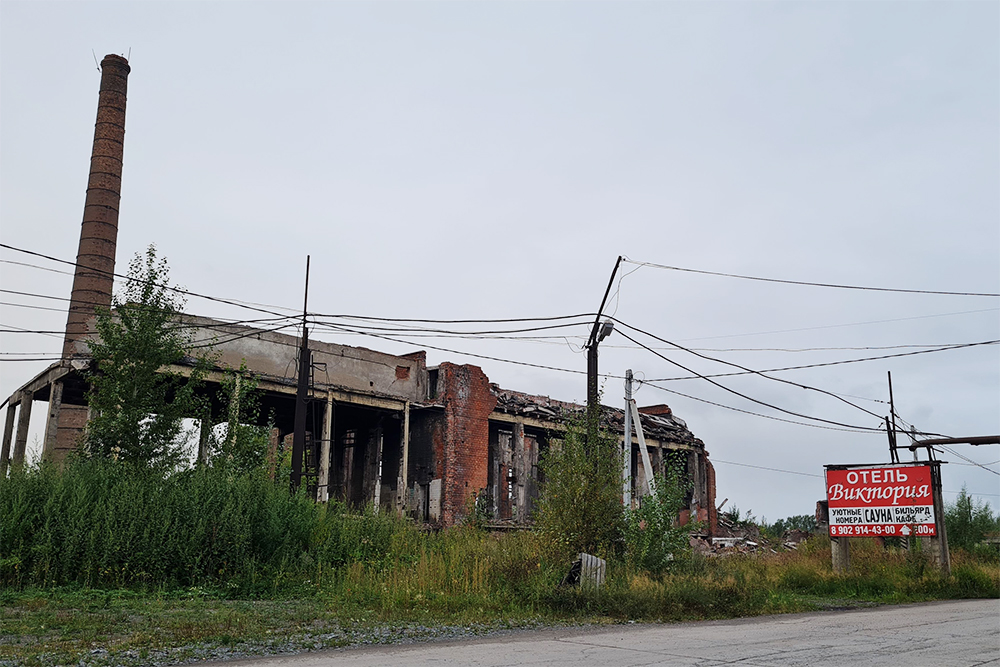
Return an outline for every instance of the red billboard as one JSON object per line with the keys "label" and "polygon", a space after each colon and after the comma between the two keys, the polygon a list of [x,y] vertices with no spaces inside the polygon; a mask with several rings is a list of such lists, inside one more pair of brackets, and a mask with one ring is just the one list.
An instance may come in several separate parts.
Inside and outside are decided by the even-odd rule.
{"label": "red billboard", "polygon": [[831,537],[936,536],[931,467],[926,465],[897,465],[827,468],[826,479],[830,532]]}

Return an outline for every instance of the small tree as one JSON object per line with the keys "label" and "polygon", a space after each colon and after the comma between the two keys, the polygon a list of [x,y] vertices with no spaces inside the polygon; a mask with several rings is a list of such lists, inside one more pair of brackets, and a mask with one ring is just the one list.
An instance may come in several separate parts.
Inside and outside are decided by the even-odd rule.
{"label": "small tree", "polygon": [[227,406],[225,432],[212,439],[210,453],[213,467],[226,468],[234,473],[243,473],[263,469],[270,441],[270,426],[260,425],[261,417],[260,395],[257,378],[248,370],[244,362],[238,370],[229,370],[222,381],[219,396],[220,403]]}
{"label": "small tree", "polygon": [[584,552],[606,557],[618,552],[621,545],[624,526],[624,518],[621,494],[621,458],[619,438],[605,431],[600,431],[596,442],[588,447],[586,425],[579,420],[570,424],[562,441],[554,444],[542,458],[540,465],[544,480],[536,517],[536,528],[552,540],[554,545],[565,554]]}
{"label": "small tree", "polygon": [[98,309],[96,326],[99,339],[90,342],[90,350],[95,363],[90,374],[89,405],[93,413],[87,428],[85,443],[88,454],[138,465],[173,466],[183,458],[182,418],[203,414],[202,404],[196,392],[207,366],[207,357],[200,358],[189,379],[169,371],[169,367],[185,359],[188,340],[174,319],[182,312],[185,300],[168,286],[168,269],[165,259],[157,258],[155,247],[151,244],[144,255],[137,254],[130,263],[124,289],[113,296],[112,309]]}
{"label": "small tree", "polygon": [[975,502],[963,486],[954,503],[947,504],[945,508],[945,518],[948,541],[951,547],[962,548],[970,552],[975,550],[978,544],[982,542],[987,533],[996,532],[1000,527],[1000,518],[994,514],[989,504],[983,501]]}
{"label": "small tree", "polygon": [[682,560],[690,554],[689,534],[698,528],[698,524],[678,525],[677,521],[693,483],[686,477],[683,456],[671,454],[667,457],[666,475],[656,475],[656,493],[642,498],[639,507],[626,513],[627,525],[625,534],[626,558],[632,565],[654,572],[663,571],[672,563]]}

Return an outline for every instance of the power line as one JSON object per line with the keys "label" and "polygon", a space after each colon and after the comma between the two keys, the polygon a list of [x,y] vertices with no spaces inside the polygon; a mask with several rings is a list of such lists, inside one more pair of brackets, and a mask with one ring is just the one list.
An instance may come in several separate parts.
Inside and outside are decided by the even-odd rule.
{"label": "power line", "polygon": [[[817,421],[833,425],[861,431],[880,431],[878,429],[850,424],[811,416],[785,409],[749,396],[719,383],[655,351],[629,336],[623,332],[619,332],[622,336],[643,347],[655,355],[668,362],[679,367],[688,372],[696,375],[702,379],[728,392],[750,401],[793,416]],[[880,417],[863,408],[855,406],[867,413]],[[826,394],[825,390],[816,390]]]}
{"label": "power line", "polygon": [[22,304],[11,302],[0,301],[0,306],[13,307],[18,307],[35,310],[48,311],[66,313],[66,308],[56,308],[26,304]]}
{"label": "power line", "polygon": [[21,333],[45,335],[55,337],[61,337],[65,335],[65,331],[55,330],[34,330],[26,329],[7,324],[0,324],[0,326],[11,327],[8,329],[0,329],[0,333]]}
{"label": "power line", "polygon": [[[471,331],[460,331],[441,329],[434,329],[423,327],[412,328],[384,327],[360,324],[361,325],[352,325],[366,330],[383,331],[391,333],[408,334],[432,333],[444,336],[482,336],[496,334],[525,333],[581,326],[587,324],[586,322],[571,322],[565,323],[513,329]],[[314,321],[318,324],[325,324],[327,323],[317,319],[313,316]]]}
{"label": "power line", "polygon": [[0,263],[15,265],[33,268],[55,273],[72,276],[75,275],[71,272],[69,272],[33,264],[4,259],[0,259]]}
{"label": "power line", "polygon": [[594,317],[596,313],[580,313],[576,314],[540,317],[521,318],[473,319],[433,319],[411,318],[394,318],[340,314],[319,314],[309,313],[313,318],[344,319],[355,319],[385,322],[400,322],[446,324],[478,324],[501,323],[534,322],[553,321]]}
{"label": "power line", "polygon": [[722,460],[714,458],[710,458],[711,463],[719,463],[757,469],[804,476],[818,478],[822,478],[823,475],[774,468],[750,464]]}
{"label": "power line", "polygon": [[[972,496],[983,496],[1000,497],[1000,494],[992,493],[982,493],[965,491],[966,494]],[[957,495],[963,493],[960,491],[954,491],[944,490],[943,493],[953,494]]]}
{"label": "power line", "polygon": [[[705,377],[726,377],[742,375],[787,371],[855,363],[916,355],[979,346],[1000,344],[1000,340],[985,341],[953,345],[938,348],[921,350],[912,352],[827,362],[769,369],[762,371],[754,371],[750,370],[738,372],[706,375]],[[669,381],[693,379],[698,379],[698,376],[655,378],[654,381]]]}
{"label": "power line", "polygon": [[797,421],[759,413],[723,404],[660,386],[649,381],[642,381],[641,384],[650,386],[661,391],[732,411],[780,422],[820,429],[854,433],[861,433],[865,434],[880,433],[881,429],[874,429],[860,430],[853,428],[844,428]]}
{"label": "power line", "polygon": [[24,296],[65,301],[70,301],[71,299],[64,297],[60,297],[19,291],[4,289],[0,289],[0,293],[5,293]]}
{"label": "power line", "polygon": [[962,459],[970,464],[988,471],[996,475],[1000,476],[1000,472],[991,469],[969,458],[946,446],[941,446],[944,450]]}
{"label": "power line", "polygon": [[[163,285],[163,289],[186,295],[257,311],[272,315],[282,316],[282,314],[234,300],[214,297],[167,285]],[[77,266],[76,262],[62,259],[6,244],[0,243],[0,247],[56,262],[73,266]],[[89,271],[127,280],[132,280],[129,276],[90,267],[81,267]],[[287,310],[292,310],[278,306],[266,306],[266,308],[277,308]],[[35,266],[40,269],[54,271],[45,267]],[[18,263],[8,260],[2,260],[11,263]]]}
{"label": "power line", "polygon": [[839,324],[779,330],[743,333],[681,339],[682,342],[705,340],[713,340],[740,337],[785,333],[789,333],[856,326],[860,326],[872,324],[880,324],[950,316],[1000,311],[1000,307],[981,309],[907,317]]}
{"label": "power line", "polygon": [[[593,317],[594,313],[525,318],[467,319],[388,318],[343,314],[311,314],[315,318],[343,318],[390,322],[434,323],[441,324],[531,322],[552,321]],[[298,311],[287,307],[260,303],[215,297],[175,287],[164,286],[164,288],[177,293],[259,311],[271,315],[284,316],[269,310],[261,310],[261,308],[278,309],[293,312],[298,316]],[[0,242],[0,247],[68,265],[77,266],[76,262],[62,259]],[[70,272],[60,271],[46,267],[9,260],[0,260],[7,263],[16,264],[71,275],[75,275]],[[87,270],[127,280],[132,280],[129,276],[94,268],[83,267]]]}
{"label": "power line", "polygon": [[1000,293],[958,292],[912,289],[908,289],[862,286],[779,279],[685,268],[658,264],[647,262],[639,262],[624,257],[622,261],[642,267],[647,267],[684,272],[765,282],[853,290],[916,294],[926,294],[955,296],[1000,297]]}
{"label": "power line", "polygon": [[[830,423],[835,426],[823,426],[779,418],[728,406],[692,396],[650,384],[663,391],[680,395],[695,400],[743,413],[788,423],[832,430],[842,430],[859,433],[878,433],[882,431],[878,428],[861,427],[790,412],[735,392],[739,395],[750,400],[799,417]],[[586,374],[585,371],[543,365],[466,352],[437,346],[425,345],[429,349],[518,365],[577,374]],[[369,336],[404,344],[409,344],[407,341],[385,335],[351,329],[343,326],[327,324],[326,327],[339,331]],[[621,376],[610,374],[600,374],[606,378],[621,378]],[[872,414],[881,420],[881,415]],[[646,347],[635,340],[640,347]]]}
{"label": "power line", "polygon": [[6,355],[35,356],[56,354],[58,353],[53,351],[29,352],[16,352],[2,351],[0,355]]}
{"label": "power line", "polygon": [[[828,351],[858,351],[903,349],[948,347],[960,344],[954,343],[938,343],[936,344],[908,344],[877,346],[835,346],[800,348],[701,348],[693,347],[689,349],[702,352],[773,352],[794,353]],[[617,346],[604,344],[601,348],[636,349],[634,345]],[[657,349],[675,349],[673,348],[653,348]],[[585,336],[575,336],[580,339]]]}
{"label": "power line", "polygon": [[[421,347],[449,353],[484,359],[523,366],[576,374],[586,374],[586,371],[556,367],[513,360],[467,352],[437,346],[421,344]],[[414,345],[408,341],[380,334],[356,330],[342,326],[327,323],[325,327],[329,329],[377,338],[407,345]],[[619,377],[606,374],[602,377]]]}
{"label": "power line", "polygon": [[[770,380],[828,395],[848,405],[877,418],[881,418],[881,416],[838,395],[826,390],[780,378],[773,377],[741,365],[712,357],[696,352],[665,339],[627,324],[619,320],[615,320],[627,328],[655,339],[701,358],[734,367]],[[663,359],[720,387],[745,398],[749,397],[716,383],[708,377],[685,367],[633,339],[621,332],[623,336],[635,343],[641,345]],[[778,407],[777,409],[799,417],[805,417],[805,415],[789,412]],[[748,399],[773,408],[777,407],[754,399]],[[828,422],[840,426],[846,426],[854,428],[854,426],[836,422]],[[819,418],[806,417],[812,419]]]}

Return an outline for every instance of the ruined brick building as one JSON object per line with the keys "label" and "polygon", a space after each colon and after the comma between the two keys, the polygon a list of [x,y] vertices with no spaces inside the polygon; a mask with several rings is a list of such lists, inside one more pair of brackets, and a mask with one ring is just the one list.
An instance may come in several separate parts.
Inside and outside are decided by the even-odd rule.
{"label": "ruined brick building", "polygon": [[[424,351],[398,356],[364,348],[315,341],[311,343],[315,372],[309,403],[309,456],[316,473],[309,484],[319,499],[336,498],[356,506],[372,503],[406,513],[420,521],[447,526],[460,521],[476,500],[496,524],[514,525],[528,523],[540,487],[539,456],[565,431],[568,421],[583,410],[582,406],[500,388],[478,366],[444,363],[428,368]],[[62,358],[9,396],[0,459],[0,477],[9,465],[22,466],[33,402],[47,402],[42,457],[59,462],[78,445],[87,420],[88,337],[93,335],[95,306],[110,306],[118,223],[128,62],[111,54],[102,61],[102,77],[90,176]],[[292,432],[296,387],[288,369],[295,369],[299,343],[295,336],[185,314],[179,320],[190,329],[192,345],[212,343],[219,356],[218,367],[209,372],[205,395],[215,396],[227,369],[245,365],[259,380],[264,415],[273,415],[272,446]],[[668,453],[681,456],[692,484],[687,514],[704,522],[711,533],[715,527],[715,479],[705,446],[666,405],[639,408],[653,470],[662,472]],[[633,492],[643,487],[643,466],[638,463],[638,441],[632,439]],[[622,432],[623,411],[604,407],[602,419],[607,427]],[[189,375],[192,367],[181,364],[170,370]]]}

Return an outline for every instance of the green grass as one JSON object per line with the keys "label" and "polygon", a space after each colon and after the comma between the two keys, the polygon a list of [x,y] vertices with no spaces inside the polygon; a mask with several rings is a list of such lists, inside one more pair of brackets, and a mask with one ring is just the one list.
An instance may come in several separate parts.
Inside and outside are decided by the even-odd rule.
{"label": "green grass", "polygon": [[951,577],[942,577],[917,553],[880,549],[871,541],[852,541],[851,572],[839,575],[832,572],[829,541],[819,536],[803,544],[798,551],[719,558],[681,558],[665,571],[655,574],[617,559],[609,563],[607,585],[594,592],[559,587],[571,556],[538,532],[493,535],[469,526],[433,533],[394,516],[348,512],[338,505],[319,506],[260,477],[189,471],[166,478],[105,465],[72,465],[60,474],[42,468],[0,482],[0,664],[142,664],[205,657],[218,648],[260,653],[429,636],[441,625],[487,629],[563,623],[672,622],[942,599],[1000,596],[1000,561],[954,550]]}
{"label": "green grass", "polygon": [[954,552],[953,575],[947,578],[914,564],[914,557],[902,552],[884,551],[862,541],[852,545],[852,572],[841,576],[831,572],[828,542],[819,537],[795,553],[691,560],[658,577],[612,563],[607,585],[597,592],[557,587],[563,568],[545,563],[544,545],[531,532],[494,536],[467,528],[417,536],[416,552],[368,563],[356,562],[321,571],[318,580],[303,581],[294,594],[253,599],[231,599],[222,588],[100,589],[75,586],[9,589],[0,594],[0,660],[35,665],[75,663],[84,657],[90,664],[139,664],[155,655],[159,661],[203,657],[214,647],[227,647],[251,653],[338,646],[364,641],[382,641],[429,636],[435,626],[473,626],[482,630],[567,623],[670,622],[969,597],[1000,597],[1000,565],[978,561],[961,551]]}

